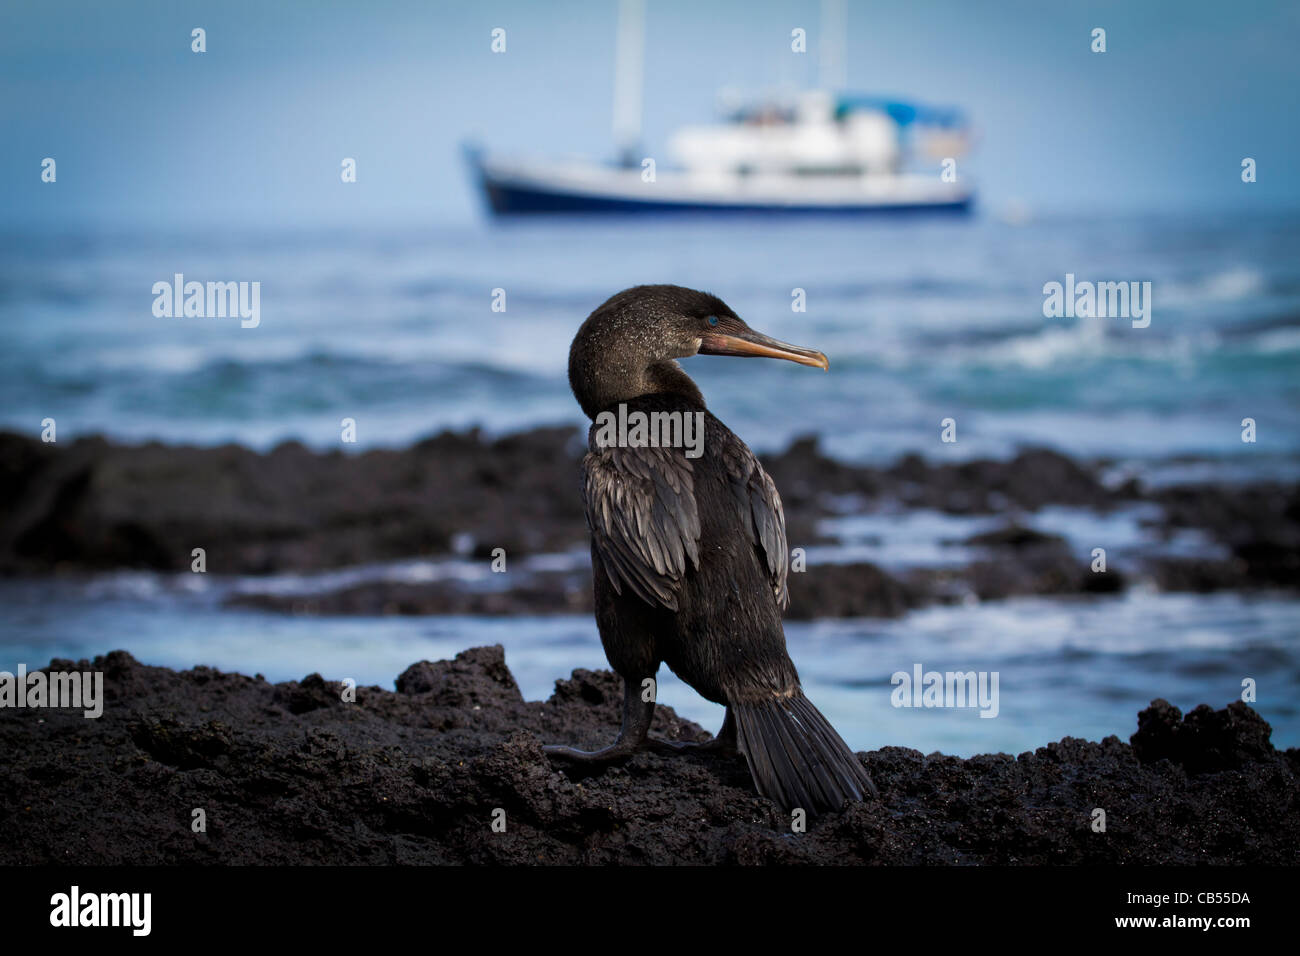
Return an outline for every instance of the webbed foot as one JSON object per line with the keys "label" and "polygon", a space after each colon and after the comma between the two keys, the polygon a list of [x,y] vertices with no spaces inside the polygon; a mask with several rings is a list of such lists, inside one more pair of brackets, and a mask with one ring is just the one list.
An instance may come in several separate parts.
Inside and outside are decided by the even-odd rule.
{"label": "webbed foot", "polygon": [[549,758],[587,764],[596,764],[610,762],[628,757],[641,748],[643,742],[626,742],[622,738],[610,746],[594,751],[585,751],[565,745],[543,745],[543,753]]}

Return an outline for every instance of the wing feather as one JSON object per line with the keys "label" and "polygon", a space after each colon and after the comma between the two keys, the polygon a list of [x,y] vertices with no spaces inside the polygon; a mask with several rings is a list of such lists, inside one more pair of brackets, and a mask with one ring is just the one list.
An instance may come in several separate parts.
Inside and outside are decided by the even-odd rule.
{"label": "wing feather", "polygon": [[763,554],[776,601],[782,610],[789,604],[788,583],[789,556],[782,502],[774,483],[750,449],[737,438],[726,450],[725,459],[743,526],[750,529],[756,545]]}
{"label": "wing feather", "polygon": [[[694,487],[695,472],[691,462],[679,449],[648,447],[593,447],[583,460],[585,512],[594,543],[614,590],[621,596],[627,589],[651,605],[678,611],[678,593],[688,567],[699,568],[700,521]],[[789,556],[782,502],[774,484],[748,447],[733,436],[721,451],[732,488],[738,526],[746,530],[763,559],[777,605],[783,610],[789,603],[788,585]]]}
{"label": "wing feather", "polygon": [[590,451],[583,460],[586,514],[593,541],[614,590],[621,595],[626,588],[651,605],[678,610],[677,594],[689,564],[698,569],[700,528],[691,463],[679,449],[647,447],[613,447]]}

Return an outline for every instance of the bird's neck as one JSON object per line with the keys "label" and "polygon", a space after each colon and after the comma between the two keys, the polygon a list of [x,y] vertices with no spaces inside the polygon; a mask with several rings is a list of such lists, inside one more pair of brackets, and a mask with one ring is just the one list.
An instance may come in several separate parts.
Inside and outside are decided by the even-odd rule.
{"label": "bird's neck", "polygon": [[680,396],[705,409],[704,399],[698,387],[676,361],[669,360],[638,368],[626,368],[613,364],[590,368],[570,369],[570,381],[575,395],[586,414],[594,420],[599,413],[617,404],[650,394],[663,394]]}

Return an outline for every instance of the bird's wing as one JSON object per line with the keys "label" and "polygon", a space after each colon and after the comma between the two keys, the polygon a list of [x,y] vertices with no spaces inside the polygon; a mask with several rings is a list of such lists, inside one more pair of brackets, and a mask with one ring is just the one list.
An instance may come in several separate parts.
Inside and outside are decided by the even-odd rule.
{"label": "bird's wing", "polygon": [[622,594],[626,588],[651,605],[677,611],[677,594],[689,563],[699,569],[700,522],[694,491],[694,470],[680,449],[648,447],[609,447],[589,452],[584,459],[584,497],[587,519],[593,541],[616,593]]}
{"label": "bird's wing", "polygon": [[773,481],[747,446],[737,439],[726,446],[724,458],[741,518],[741,526],[749,529],[751,536],[765,559],[770,581],[778,606],[784,610],[789,604],[787,581],[789,561],[785,522],[781,499]]}

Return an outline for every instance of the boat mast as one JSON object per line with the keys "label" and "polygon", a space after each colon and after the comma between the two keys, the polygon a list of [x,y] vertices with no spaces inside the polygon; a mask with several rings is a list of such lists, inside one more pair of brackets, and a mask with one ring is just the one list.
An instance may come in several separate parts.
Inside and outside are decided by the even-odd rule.
{"label": "boat mast", "polygon": [[640,165],[640,151],[644,62],[644,0],[620,0],[617,32],[616,36],[613,134],[623,167],[635,167]]}
{"label": "boat mast", "polygon": [[847,5],[844,0],[822,0],[821,23],[821,34],[819,47],[820,87],[828,91],[843,91],[846,85]]}

